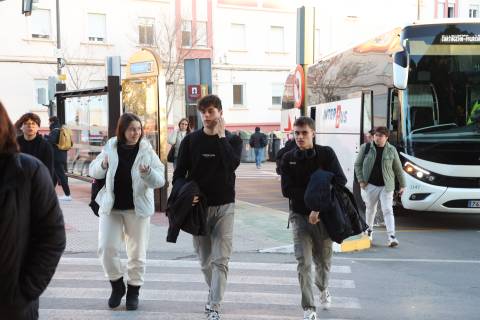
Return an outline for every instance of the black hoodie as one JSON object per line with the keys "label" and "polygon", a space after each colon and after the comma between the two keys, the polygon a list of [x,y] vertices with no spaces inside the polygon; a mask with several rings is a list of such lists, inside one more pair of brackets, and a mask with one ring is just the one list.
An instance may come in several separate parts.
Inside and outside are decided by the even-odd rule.
{"label": "black hoodie", "polygon": [[20,147],[20,151],[23,153],[29,154],[35,157],[41,161],[46,166],[50,173],[53,179],[54,170],[53,149],[50,143],[43,138],[40,134],[38,134],[34,139],[29,141],[25,139],[23,135],[17,137],[17,142]]}

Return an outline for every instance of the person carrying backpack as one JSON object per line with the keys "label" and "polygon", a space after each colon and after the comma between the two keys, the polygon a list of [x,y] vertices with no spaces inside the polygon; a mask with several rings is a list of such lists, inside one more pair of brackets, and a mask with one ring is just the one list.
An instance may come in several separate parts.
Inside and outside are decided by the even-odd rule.
{"label": "person carrying backpack", "polygon": [[256,127],[255,129],[255,133],[252,134],[249,140],[249,143],[250,147],[254,148],[255,158],[257,170],[261,168],[261,164],[263,160],[264,150],[267,144],[267,137],[264,133],[260,132],[260,127]]}
{"label": "person carrying backpack", "polygon": [[65,174],[67,170],[67,157],[68,145],[72,146],[71,135],[70,137],[70,141],[67,141],[69,132],[68,129],[61,128],[59,120],[56,116],[49,117],[50,129],[50,133],[47,137],[47,140],[52,144],[54,151],[54,174],[53,181],[55,186],[57,185],[57,181],[61,185],[65,195],[60,197],[59,196],[59,200],[70,201],[72,200],[71,194],[68,182],[68,178]]}

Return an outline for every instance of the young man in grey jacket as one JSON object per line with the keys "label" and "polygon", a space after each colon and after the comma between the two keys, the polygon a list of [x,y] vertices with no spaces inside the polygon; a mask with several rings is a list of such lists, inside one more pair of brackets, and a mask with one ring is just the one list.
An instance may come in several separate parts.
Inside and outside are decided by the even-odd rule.
{"label": "young man in grey jacket", "polygon": [[395,188],[395,177],[398,179],[400,187],[399,194],[403,193],[405,186],[405,180],[403,174],[402,165],[396,148],[388,143],[389,132],[386,127],[377,127],[374,133],[373,140],[370,144],[369,152],[365,154],[367,144],[362,145],[355,163],[355,172],[362,191],[362,197],[366,206],[366,219],[369,226],[368,234],[371,241],[373,238],[373,225],[378,201],[380,201],[388,236],[388,247],[396,247],[399,243],[395,235],[395,227],[393,211],[393,195]]}

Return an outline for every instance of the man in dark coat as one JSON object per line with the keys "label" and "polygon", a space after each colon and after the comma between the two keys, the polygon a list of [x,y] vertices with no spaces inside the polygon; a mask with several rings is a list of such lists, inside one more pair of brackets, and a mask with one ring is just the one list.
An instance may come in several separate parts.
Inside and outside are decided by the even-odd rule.
{"label": "man in dark coat", "polygon": [[304,196],[312,174],[321,169],[332,173],[336,182],[341,185],[345,185],[347,181],[335,153],[331,147],[314,145],[315,125],[313,119],[306,117],[298,117],[294,124],[296,146],[283,155],[281,167],[282,189],[283,196],[289,198],[290,212],[289,220],[292,225],[294,242],[295,255],[298,265],[297,269],[302,295],[301,303],[304,311],[304,320],[317,320],[315,301],[313,294],[311,270],[312,259],[316,268],[315,282],[321,292],[320,301],[324,309],[328,309],[332,300],[328,289],[332,252],[332,242],[326,230],[323,222],[319,218],[320,212],[307,207],[304,200]]}
{"label": "man in dark coat", "polygon": [[265,152],[264,149],[266,147],[267,143],[267,137],[264,133],[260,132],[260,127],[256,127],[255,129],[255,133],[252,134],[249,140],[249,145],[254,149],[256,164],[257,169],[261,169],[261,164],[263,160],[263,156]]}
{"label": "man in dark coat", "polygon": [[20,148],[20,151],[31,155],[42,161],[49,171],[53,180],[54,173],[53,148],[49,142],[47,141],[38,133],[41,123],[40,117],[33,113],[25,113],[17,122],[22,131],[22,135],[17,137],[17,142]]}
{"label": "man in dark coat", "polygon": [[60,133],[60,122],[56,116],[49,117],[50,125],[50,133],[48,136],[48,140],[53,147],[54,151],[54,185],[56,186],[58,180],[61,185],[65,195],[59,198],[60,200],[71,201],[72,199],[68,183],[68,179],[65,173],[67,169],[67,151],[59,149],[57,145],[59,141]]}
{"label": "man in dark coat", "polygon": [[63,217],[52,183],[48,170],[39,160],[29,155],[18,153],[14,128],[0,102],[0,256],[0,318],[11,320],[38,320],[39,297],[46,288],[52,277],[65,247],[66,241]]}

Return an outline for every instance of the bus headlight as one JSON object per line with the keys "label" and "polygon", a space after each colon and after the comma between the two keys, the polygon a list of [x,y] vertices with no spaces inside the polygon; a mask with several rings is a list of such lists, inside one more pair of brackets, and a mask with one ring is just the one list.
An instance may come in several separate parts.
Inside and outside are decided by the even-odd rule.
{"label": "bus headlight", "polygon": [[408,174],[416,178],[417,179],[427,182],[432,182],[435,180],[435,176],[433,174],[426,170],[422,168],[407,161],[404,165],[404,171]]}

